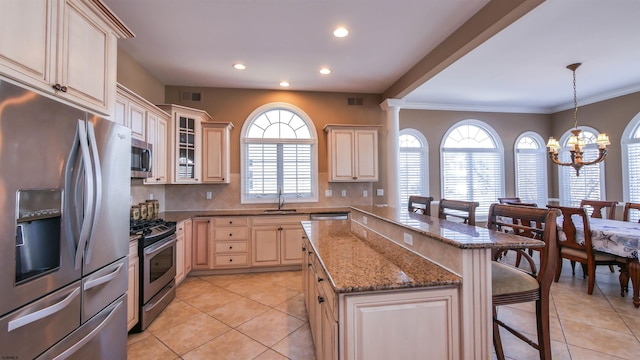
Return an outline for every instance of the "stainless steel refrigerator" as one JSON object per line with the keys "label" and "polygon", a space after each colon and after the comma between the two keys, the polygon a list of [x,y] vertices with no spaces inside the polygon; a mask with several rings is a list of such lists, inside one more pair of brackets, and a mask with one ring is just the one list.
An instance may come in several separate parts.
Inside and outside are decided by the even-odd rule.
{"label": "stainless steel refrigerator", "polygon": [[126,295],[128,280],[128,242],[130,187],[130,129],[19,87],[0,78],[0,359],[60,359],[126,359]]}

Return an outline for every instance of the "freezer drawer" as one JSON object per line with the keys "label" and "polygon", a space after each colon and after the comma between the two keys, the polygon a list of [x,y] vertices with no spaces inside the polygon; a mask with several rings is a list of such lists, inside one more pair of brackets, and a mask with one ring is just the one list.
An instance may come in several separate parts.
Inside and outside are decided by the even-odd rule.
{"label": "freezer drawer", "polygon": [[89,359],[112,360],[121,360],[127,358],[126,348],[127,342],[126,319],[126,295],[124,295],[112,304],[43,354],[36,359],[40,360],[49,359],[57,359],[80,360]]}
{"label": "freezer drawer", "polygon": [[0,359],[33,359],[53,344],[66,336],[80,325],[81,291],[81,282],[78,281],[41,299],[0,318]]}
{"label": "freezer drawer", "polygon": [[81,321],[84,323],[122,295],[128,291],[128,257],[124,257],[118,261],[95,272],[82,280],[83,290],[83,295],[82,314]]}

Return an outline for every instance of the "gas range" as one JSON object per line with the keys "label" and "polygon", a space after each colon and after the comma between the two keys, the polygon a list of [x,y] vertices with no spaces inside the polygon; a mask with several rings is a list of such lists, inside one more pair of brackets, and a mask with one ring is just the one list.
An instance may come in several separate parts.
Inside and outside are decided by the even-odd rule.
{"label": "gas range", "polygon": [[142,247],[146,247],[175,233],[176,227],[176,222],[168,221],[161,219],[156,219],[152,220],[142,220],[130,221],[130,240],[138,238]]}

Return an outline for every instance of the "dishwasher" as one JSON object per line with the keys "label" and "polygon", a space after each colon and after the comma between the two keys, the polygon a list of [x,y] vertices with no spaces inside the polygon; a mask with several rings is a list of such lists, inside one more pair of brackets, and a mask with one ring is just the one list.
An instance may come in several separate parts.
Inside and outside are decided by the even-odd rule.
{"label": "dishwasher", "polygon": [[348,220],[349,218],[349,213],[347,212],[343,212],[339,213],[314,213],[310,214],[310,220]]}

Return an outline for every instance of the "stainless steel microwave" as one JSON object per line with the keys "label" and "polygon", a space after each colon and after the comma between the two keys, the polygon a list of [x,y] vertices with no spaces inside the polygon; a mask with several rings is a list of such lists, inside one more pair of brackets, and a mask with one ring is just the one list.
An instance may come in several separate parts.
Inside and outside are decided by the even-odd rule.
{"label": "stainless steel microwave", "polygon": [[152,176],[152,145],[137,139],[131,138],[131,178],[147,178]]}

